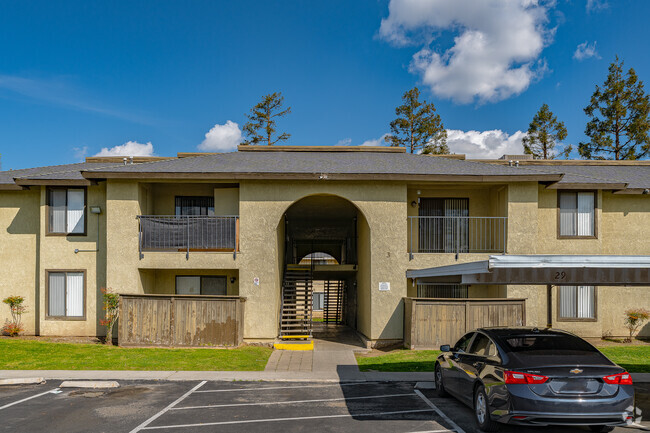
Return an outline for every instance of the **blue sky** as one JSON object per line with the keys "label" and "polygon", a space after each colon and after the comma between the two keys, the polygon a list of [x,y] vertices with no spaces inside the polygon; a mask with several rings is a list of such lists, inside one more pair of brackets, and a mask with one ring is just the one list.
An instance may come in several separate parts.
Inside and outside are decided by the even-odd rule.
{"label": "blue sky", "polygon": [[[249,109],[266,93],[281,91],[293,113],[279,121],[279,129],[293,134],[287,145],[369,144],[386,134],[402,93],[417,84],[426,99],[434,102],[450,134],[452,151],[490,157],[519,149],[521,136],[539,106],[546,101],[569,129],[568,144],[583,141],[586,118],[583,111],[596,84],[604,82],[609,64],[617,53],[646,82],[650,81],[649,33],[650,2],[643,0],[559,0],[555,2],[479,0],[377,0],[284,1],[190,1],[4,2],[0,16],[0,151],[3,169],[74,162],[104,151],[168,155],[200,149],[232,150]],[[585,43],[582,58],[574,56],[579,45]]]}

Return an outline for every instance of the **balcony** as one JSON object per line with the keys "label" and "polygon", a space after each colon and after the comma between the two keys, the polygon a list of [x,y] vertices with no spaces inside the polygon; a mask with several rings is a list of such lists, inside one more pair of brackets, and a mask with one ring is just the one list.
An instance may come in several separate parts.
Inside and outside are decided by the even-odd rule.
{"label": "balcony", "polygon": [[189,259],[189,253],[194,251],[209,252],[232,252],[235,256],[239,249],[239,216],[176,216],[142,215],[137,217],[139,221],[139,250],[141,259],[144,252],[186,252],[186,259]]}
{"label": "balcony", "polygon": [[453,253],[457,255],[461,253],[506,253],[507,217],[430,216],[410,216],[409,221],[409,252],[411,256],[417,253]]}

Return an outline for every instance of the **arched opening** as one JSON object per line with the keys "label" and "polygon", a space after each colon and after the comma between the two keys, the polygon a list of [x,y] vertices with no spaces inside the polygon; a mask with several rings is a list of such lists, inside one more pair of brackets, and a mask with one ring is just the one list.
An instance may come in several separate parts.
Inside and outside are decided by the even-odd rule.
{"label": "arched opening", "polygon": [[[281,338],[290,338],[305,335],[319,337],[318,333],[327,333],[331,338],[333,329],[351,329],[363,331],[363,323],[370,320],[361,313],[368,310],[369,294],[360,294],[358,278],[363,278],[362,273],[369,275],[370,269],[359,269],[360,253],[365,254],[370,249],[358,244],[361,237],[367,243],[369,231],[365,217],[353,203],[341,197],[323,194],[305,197],[293,203],[286,211],[278,229],[279,250],[282,254],[281,265],[283,278],[282,285],[279,333]],[[361,262],[370,262],[362,257]]]}

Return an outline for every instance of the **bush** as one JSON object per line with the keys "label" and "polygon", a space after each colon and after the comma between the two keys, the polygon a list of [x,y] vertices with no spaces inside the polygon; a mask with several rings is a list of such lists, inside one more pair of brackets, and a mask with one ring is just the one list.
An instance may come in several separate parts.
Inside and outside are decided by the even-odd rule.
{"label": "bush", "polygon": [[647,320],[650,318],[650,311],[640,308],[642,309],[630,309],[625,312],[626,316],[624,323],[629,332],[629,336],[624,342],[632,342],[634,335],[643,324]]}
{"label": "bush", "polygon": [[105,312],[105,318],[99,322],[106,327],[106,336],[105,343],[111,345],[112,343],[113,328],[119,316],[119,294],[111,293],[110,289],[102,288],[103,302],[103,308]]}
{"label": "bush", "polygon": [[21,323],[22,318],[20,317],[28,310],[24,302],[24,298],[21,296],[9,296],[2,301],[9,306],[12,318],[12,321],[6,320],[5,324],[2,329],[2,334],[10,336],[16,336],[25,330],[24,329]]}

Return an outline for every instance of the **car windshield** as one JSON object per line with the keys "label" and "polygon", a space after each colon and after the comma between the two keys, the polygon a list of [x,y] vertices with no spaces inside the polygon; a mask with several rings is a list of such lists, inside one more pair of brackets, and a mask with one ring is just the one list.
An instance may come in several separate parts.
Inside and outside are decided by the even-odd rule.
{"label": "car windshield", "polygon": [[508,336],[504,338],[505,343],[504,348],[505,352],[516,353],[519,355],[536,355],[552,353],[566,355],[582,355],[599,353],[595,348],[580,338],[571,335],[553,334],[524,334]]}

